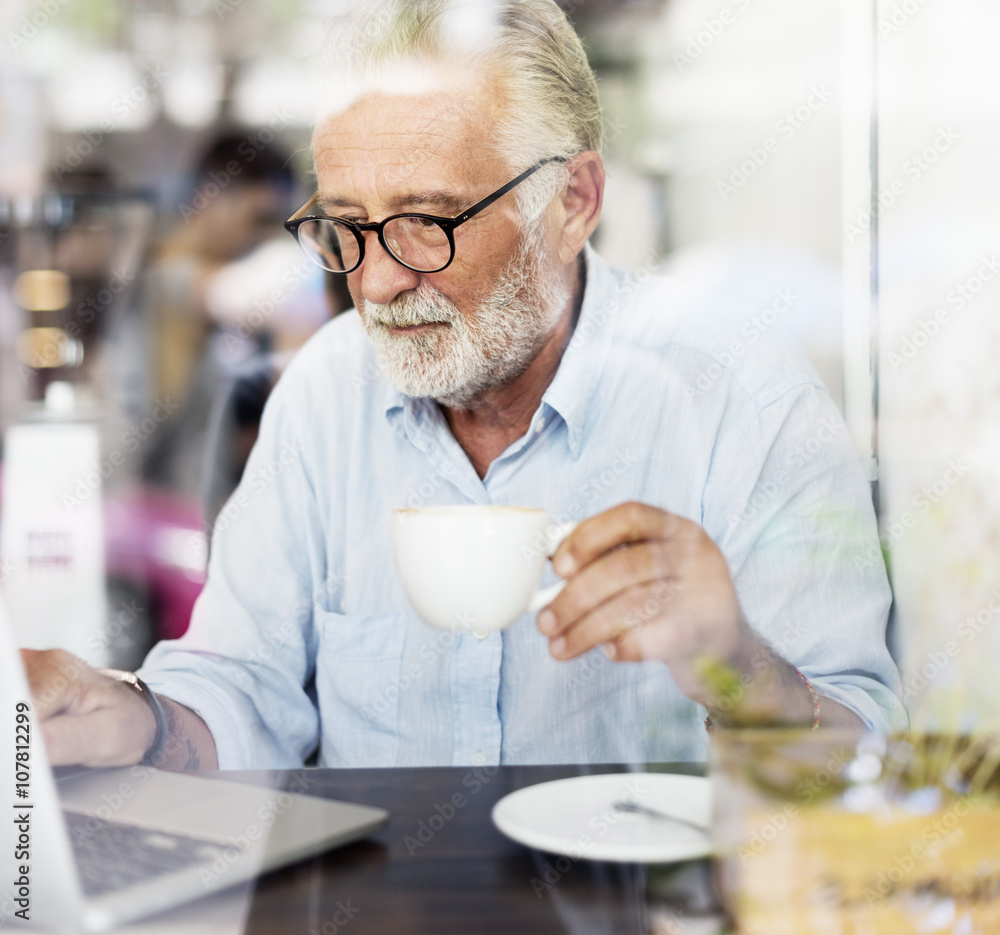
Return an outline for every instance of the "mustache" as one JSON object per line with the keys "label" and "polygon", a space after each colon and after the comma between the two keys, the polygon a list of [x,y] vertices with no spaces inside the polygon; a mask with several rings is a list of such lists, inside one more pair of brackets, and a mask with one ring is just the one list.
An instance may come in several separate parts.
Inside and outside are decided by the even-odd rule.
{"label": "mustache", "polygon": [[416,292],[408,293],[385,304],[363,302],[366,315],[373,324],[392,327],[410,327],[425,324],[454,324],[460,313],[443,295],[432,288],[425,291],[422,284]]}

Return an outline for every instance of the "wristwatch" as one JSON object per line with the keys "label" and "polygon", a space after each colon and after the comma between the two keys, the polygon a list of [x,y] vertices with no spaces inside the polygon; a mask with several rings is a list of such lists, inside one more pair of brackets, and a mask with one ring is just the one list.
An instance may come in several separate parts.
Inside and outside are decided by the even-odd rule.
{"label": "wristwatch", "polygon": [[146,683],[133,672],[124,670],[109,668],[102,668],[97,671],[103,675],[127,684],[141,695],[151,708],[156,722],[156,731],[153,741],[138,765],[145,766],[154,766],[164,752],[168,735],[168,728],[165,714],[159,699]]}

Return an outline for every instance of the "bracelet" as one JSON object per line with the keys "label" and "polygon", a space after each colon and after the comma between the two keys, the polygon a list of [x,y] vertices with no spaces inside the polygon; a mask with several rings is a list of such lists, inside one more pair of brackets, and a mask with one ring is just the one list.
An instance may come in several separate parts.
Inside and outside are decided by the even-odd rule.
{"label": "bracelet", "polygon": [[811,726],[811,731],[816,731],[820,725],[820,696],[811,682],[798,668],[788,663],[786,663],[799,678],[805,686],[809,694],[813,707],[813,716]]}
{"label": "bracelet", "polygon": [[159,700],[146,683],[133,672],[110,668],[102,668],[97,671],[103,675],[127,684],[141,695],[151,708],[156,722],[156,732],[152,742],[138,765],[143,766],[154,766],[163,754],[168,736],[168,726],[164,710]]}
{"label": "bracelet", "polygon": [[[821,716],[820,701],[820,696],[811,682],[798,668],[786,662],[786,665],[795,673],[805,686],[809,694],[813,708],[813,715],[810,730],[815,731],[819,729]],[[714,734],[714,725],[710,715],[705,718],[704,724],[707,734]]]}

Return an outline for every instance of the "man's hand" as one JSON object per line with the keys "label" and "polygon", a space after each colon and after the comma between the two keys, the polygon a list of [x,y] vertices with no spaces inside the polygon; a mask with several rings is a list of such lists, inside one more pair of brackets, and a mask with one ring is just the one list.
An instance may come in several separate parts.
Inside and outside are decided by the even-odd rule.
{"label": "man's hand", "polygon": [[[101,674],[77,657],[63,650],[21,650],[36,713],[40,721],[49,760],[52,765],[78,764],[91,767],[125,766],[139,763],[152,744],[156,733],[156,720],[148,703],[129,685]],[[206,724],[192,710],[159,695],[169,729],[165,752],[155,765],[160,768],[176,770],[218,767],[214,740]]]}
{"label": "man's hand", "polygon": [[[568,660],[603,645],[608,656],[619,661],[659,660],[667,664],[680,690],[715,713],[730,714],[737,720],[811,724],[814,711],[809,693],[798,674],[759,639],[745,622],[724,555],[698,524],[654,507],[633,502],[623,504],[580,523],[552,557],[555,571],[568,580],[565,588],[538,617],[539,629],[550,638],[550,651],[556,659]],[[857,716],[830,699],[822,699],[823,724],[859,726]],[[705,673],[721,666],[733,674],[737,691],[734,697],[722,696]]]}
{"label": "man's hand", "polygon": [[40,721],[48,756],[52,765],[79,764],[94,767],[120,766],[138,763],[152,743],[156,732],[156,722],[150,707],[139,694],[127,684],[100,674],[77,657],[63,650],[21,650],[36,713]]}
{"label": "man's hand", "polygon": [[550,637],[550,651],[558,659],[571,659],[603,644],[609,657],[623,661],[660,660],[669,665],[677,683],[686,694],[702,701],[705,689],[695,669],[700,658],[730,661],[742,656],[755,638],[744,622],[724,556],[699,525],[646,504],[625,503],[580,523],[552,557],[555,570],[568,580],[565,588],[539,617],[539,628]]}

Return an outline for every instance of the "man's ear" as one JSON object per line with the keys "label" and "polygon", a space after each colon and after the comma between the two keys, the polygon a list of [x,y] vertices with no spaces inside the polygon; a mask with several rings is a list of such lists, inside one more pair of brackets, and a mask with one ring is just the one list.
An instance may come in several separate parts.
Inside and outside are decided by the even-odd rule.
{"label": "man's ear", "polygon": [[568,164],[570,175],[569,182],[561,194],[560,215],[561,229],[558,233],[559,260],[564,264],[572,262],[582,249],[598,224],[602,207],[605,183],[605,171],[600,154],[593,151],[587,151],[573,158]]}

